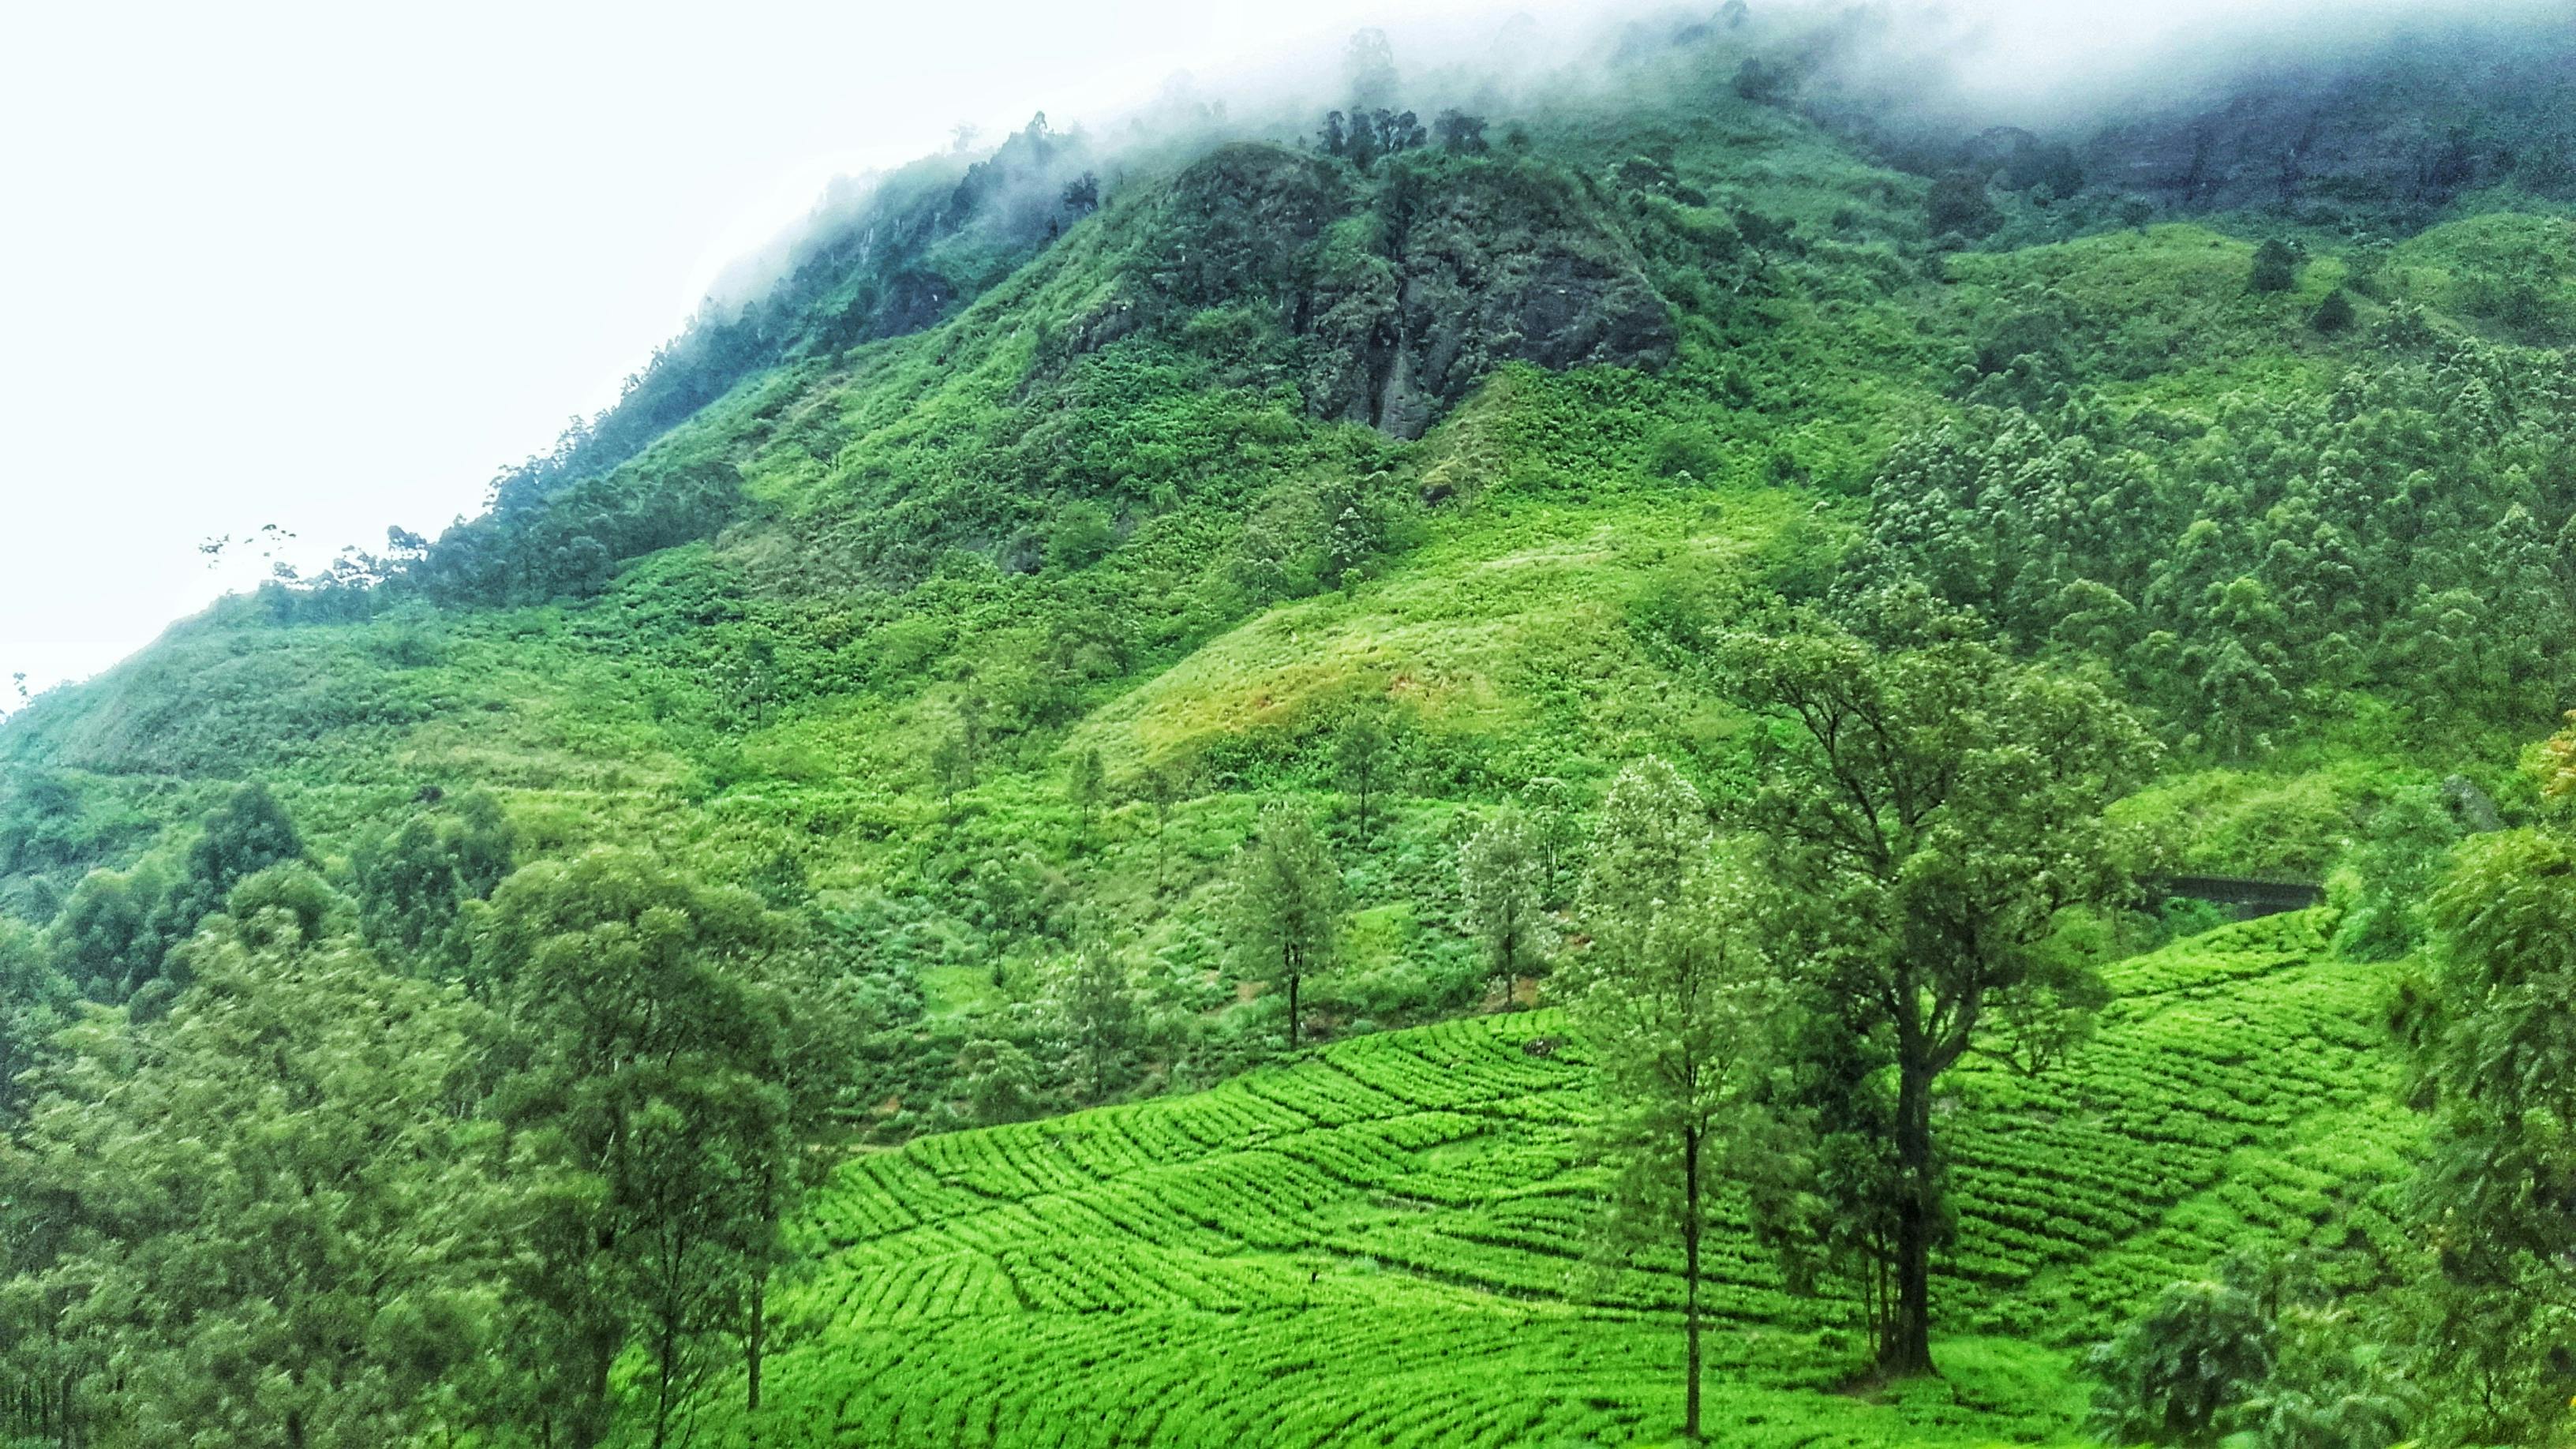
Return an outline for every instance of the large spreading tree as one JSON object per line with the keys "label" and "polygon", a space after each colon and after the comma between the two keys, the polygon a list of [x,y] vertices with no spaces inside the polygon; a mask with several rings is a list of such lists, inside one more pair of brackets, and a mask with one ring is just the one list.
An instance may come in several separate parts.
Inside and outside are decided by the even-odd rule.
{"label": "large spreading tree", "polygon": [[[2445,1389],[2439,1427],[2470,1443],[2555,1443],[2572,1419],[2569,1384],[2576,1371],[2576,1147],[2569,1135],[2576,1118],[2576,834],[2559,824],[2479,836],[2461,847],[2459,864],[2430,902],[2435,941],[2425,973],[2402,989],[2394,1020],[2413,1055],[2415,1102],[2432,1118],[2422,1162],[2411,1184],[2416,1231],[2428,1270],[2407,1303],[2420,1341],[2441,1346],[2425,1365]],[[2542,793],[2562,801],[2576,791],[2576,727],[2552,740],[2542,753]]]}
{"label": "large spreading tree", "polygon": [[1762,721],[1750,820],[1769,842],[1768,865],[1785,901],[1778,946],[1791,960],[1818,1019],[1847,1026],[1855,1060],[1884,1061],[1895,1097],[1886,1113],[1845,1114],[1882,1132],[1890,1172],[1853,1175],[1877,1201],[1854,1204],[1865,1211],[1887,1210],[1893,1293],[1883,1320],[1878,1366],[1889,1377],[1930,1373],[1931,1257],[1947,1218],[1933,1104],[1939,1080],[1972,1048],[1992,1002],[2030,978],[2040,945],[2073,909],[2120,905],[2131,891],[2134,843],[2103,814],[2149,770],[2156,749],[2133,716],[2092,684],[2018,663],[1954,626],[1906,647],[1883,648],[1817,620],[1733,635],[1717,655],[1728,692]]}

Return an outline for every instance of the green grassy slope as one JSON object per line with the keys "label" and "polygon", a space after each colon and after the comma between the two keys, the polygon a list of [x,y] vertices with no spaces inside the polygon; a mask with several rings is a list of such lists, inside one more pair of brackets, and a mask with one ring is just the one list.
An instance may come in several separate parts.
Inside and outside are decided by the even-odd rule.
{"label": "green grassy slope", "polygon": [[[726,1442],[1027,1445],[1623,1442],[1669,1435],[1678,1418],[1677,1262],[1580,1260],[1595,1185],[1580,1145],[1588,1094],[1582,1053],[1554,1012],[1486,1016],[1342,1043],[1199,1094],[924,1140],[845,1164],[802,1228],[814,1265],[782,1305],[796,1341],[774,1359],[758,1424],[743,1423],[731,1385],[706,1410]],[[2083,1394],[2068,1352],[2175,1277],[2260,1243],[2334,1248],[2377,1224],[2368,1194],[2408,1131],[2386,1095],[2376,1020],[2389,969],[2330,959],[2312,916],[2233,927],[2120,965],[2103,1035],[2064,1073],[2034,1082],[1982,1064],[1963,1072],[1955,1159],[1960,1228],[1941,1281],[1946,1379],[1886,1395],[1846,1388],[1867,1357],[1829,1302],[1787,1296],[1770,1261],[1741,1236],[1717,1251],[1711,1431],[1728,1444],[1872,1445],[2074,1441]]]}

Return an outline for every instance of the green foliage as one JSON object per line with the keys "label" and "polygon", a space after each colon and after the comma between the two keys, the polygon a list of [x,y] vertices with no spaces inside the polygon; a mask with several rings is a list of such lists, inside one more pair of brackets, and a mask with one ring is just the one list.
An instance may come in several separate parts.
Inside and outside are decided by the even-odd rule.
{"label": "green foliage", "polygon": [[2569,932],[2576,929],[2576,848],[2561,830],[2486,835],[2460,847],[2458,867],[2431,900],[2430,919],[2437,937],[2429,972],[2401,996],[2396,1019],[2416,1058],[2416,1100],[2432,1114],[2431,1140],[2413,1189],[2417,1222],[2432,1263],[2415,1306],[2429,1336],[2460,1348],[2427,1367],[2447,1389],[2441,1423],[2459,1438],[2493,1441],[2541,1441],[2567,1423],[2566,1371],[2576,1310],[2557,1265],[2576,1247],[2562,1203],[2576,1170],[2561,1124],[2576,1117],[2570,1087],[2576,1067],[2576,1024],[2564,1006],[2576,984]]}
{"label": "green foliage", "polygon": [[1517,807],[1507,806],[1470,837],[1460,851],[1460,893],[1466,928],[1484,952],[1505,1010],[1515,1005],[1519,977],[1543,967],[1558,945],[1555,924],[1546,912],[1547,862],[1537,826]]}
{"label": "green foliage", "polygon": [[451,810],[416,813],[394,832],[360,841],[351,861],[361,919],[369,944],[383,957],[447,979],[461,975],[470,959],[473,916],[466,903],[487,900],[513,867],[514,834],[496,797],[480,791],[462,797]]}
{"label": "green foliage", "polygon": [[496,1115],[525,1142],[540,1182],[523,1197],[514,1234],[534,1251],[513,1264],[510,1331],[527,1378],[513,1416],[540,1434],[579,1445],[599,1442],[617,1415],[611,1375],[631,1336],[645,1346],[651,1438],[661,1444],[750,1302],[795,1175],[789,1169],[792,1100],[781,1085],[782,1006],[763,981],[769,958],[791,944],[788,927],[747,890],[705,887],[633,852],[594,850],[568,861],[538,861],[511,875],[493,894],[488,925],[478,938],[469,980],[507,1015],[527,1049],[526,1066],[503,1086]]}
{"label": "green foliage", "polygon": [[467,1092],[469,1011],[447,991],[385,973],[348,934],[313,934],[295,911],[249,904],[263,880],[288,899],[324,891],[302,867],[285,866],[243,884],[236,910],[182,949],[193,988],[148,1025],[98,1017],[63,1039],[60,1056],[31,1079],[34,1103],[25,1128],[0,1161],[12,1246],[5,1361],[18,1384],[44,1386],[45,1412],[85,1443],[166,1443],[210,1435],[231,1441],[376,1446],[459,1426],[438,1387],[495,1344],[490,1278],[501,1225],[484,1139],[455,1110]]}
{"label": "green foliage", "polygon": [[1784,992],[1758,938],[1756,892],[1741,864],[1717,856],[1699,796],[1664,761],[1651,757],[1624,771],[1605,796],[1579,907],[1592,940],[1567,971],[1571,1015],[1600,1066],[1602,1104],[1593,1141],[1609,1167],[1611,1242],[1680,1242],[1683,1257],[1685,1351],[1683,1434],[1694,1441],[1702,1436],[1701,1252],[1726,1185],[1781,1177],[1760,1100],[1774,1041],[1787,1035],[1780,1017]]}
{"label": "green foliage", "polygon": [[1100,1101],[1121,1087],[1133,1051],[1139,1046],[1142,1026],[1140,1004],[1126,961],[1116,953],[1093,943],[1059,962],[1050,989],[1059,1049],[1068,1060],[1081,1101]]}
{"label": "green foliage", "polygon": [[2270,238],[2260,243],[2254,254],[2248,281],[2249,289],[2257,293],[2276,293],[2290,291],[2296,284],[2300,258],[2298,252],[2287,243],[2277,238]]}
{"label": "green foliage", "polygon": [[2098,1379],[2091,1423],[2107,1441],[2189,1445],[2243,1444],[2252,1449],[2372,1449],[2404,1441],[2415,1418],[2417,1396],[2401,1376],[2390,1373],[2386,1350],[2359,1337],[2360,1328],[2328,1299],[2319,1280],[2303,1262],[2239,1253],[2208,1278],[2171,1284],[2114,1339],[2093,1349],[2088,1361]]}
{"label": "green foliage", "polygon": [[1302,1015],[1299,991],[1307,978],[1330,970],[1339,963],[1346,908],[1343,878],[1305,810],[1283,800],[1264,807],[1253,838],[1243,846],[1234,869],[1226,937],[1238,975],[1286,991],[1286,1040],[1291,1051],[1298,1046]]}
{"label": "green foliage", "polygon": [[55,971],[36,931],[0,915],[0,1125],[15,1124],[24,1108],[28,1088],[23,1078],[42,1061],[48,1041],[75,1015],[77,995],[70,982]]}
{"label": "green foliage", "polygon": [[2337,950],[2359,959],[2395,960],[2415,952],[2426,940],[2425,909],[2447,865],[2451,848],[2463,831],[2439,790],[2425,785],[2394,790],[2370,817],[2346,864],[2351,884],[2335,939]]}
{"label": "green foliage", "polygon": [[[1874,650],[1852,635],[1814,626],[1793,634],[1741,634],[1724,643],[1720,667],[1736,697],[1778,730],[1748,815],[1769,840],[1768,875],[1787,896],[1778,949],[1800,961],[1801,986],[1828,1032],[1802,1049],[1841,1068],[1855,1054],[1884,1053],[1897,1087],[1890,1117],[1843,1107],[1826,1130],[1878,1138],[1893,1151],[1894,1178],[1854,1177],[1863,1217],[1892,1209],[1895,1301],[1878,1350],[1881,1369],[1898,1376],[1929,1372],[1930,1255],[1945,1226],[1944,1187],[1932,1116],[1934,1084],[1972,1048],[1990,995],[2031,987],[2034,956],[2069,910],[2119,905],[2136,866],[2136,845],[2103,817],[2107,806],[2146,775],[2155,750],[2134,718],[2095,687],[2011,662],[1932,617],[1916,647]],[[1633,873],[1649,884],[1669,877],[1662,864]],[[1844,1091],[1864,1079],[1844,1068]],[[1836,1025],[1856,1040],[1833,1040]]]}
{"label": "green foliage", "polygon": [[2271,1370],[2273,1324],[2259,1293],[2237,1282],[2214,1280],[2172,1284],[2119,1338],[2094,1352],[2089,1365],[2102,1383],[2095,1397],[2094,1426],[2107,1440],[2197,1446],[2214,1444],[2226,1423],[2227,1411],[2244,1400]]}

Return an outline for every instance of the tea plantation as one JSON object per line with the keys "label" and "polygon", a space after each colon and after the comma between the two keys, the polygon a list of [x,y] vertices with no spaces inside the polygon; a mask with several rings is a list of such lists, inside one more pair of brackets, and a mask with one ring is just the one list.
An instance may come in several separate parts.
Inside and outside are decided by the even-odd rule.
{"label": "tea plantation", "polygon": [[[934,1138],[849,1160],[803,1226],[815,1266],[785,1305],[794,1341],[772,1363],[758,1420],[741,1422],[739,1383],[716,1395],[728,1443],[1094,1445],[1144,1442],[1450,1444],[1656,1440],[1671,1435],[1680,1407],[1677,1262],[1588,1262],[1583,1249],[1598,1187],[1582,1146],[1589,1078],[1560,1014],[1487,1016],[1346,1041],[1203,1093]],[[1944,1378],[1883,1395],[1843,1391],[1867,1361],[1833,1299],[1786,1294],[1771,1258],[1740,1234],[1715,1253],[1720,1332],[1709,1367],[1712,1436],[1734,1445],[2049,1442],[2078,1439],[2083,1391],[2072,1350],[2179,1275],[2256,1242],[2331,1248],[2376,1229],[2372,1170],[2392,1168],[2409,1126],[2385,1096],[2380,1012],[2390,967],[2334,960],[2312,915],[2232,926],[2114,967],[2118,997],[2097,1040],[2063,1070],[2034,1080],[1984,1064],[1967,1070],[1954,1142],[1960,1221],[1941,1287]]]}

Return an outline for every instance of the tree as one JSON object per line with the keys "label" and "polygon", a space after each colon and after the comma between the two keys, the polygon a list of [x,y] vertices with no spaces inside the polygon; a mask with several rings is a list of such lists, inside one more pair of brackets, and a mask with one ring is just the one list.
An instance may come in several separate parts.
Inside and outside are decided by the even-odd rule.
{"label": "tree", "polygon": [[1058,965],[1049,982],[1049,1003],[1062,1050],[1082,1098],[1095,1102],[1109,1094],[1123,1071],[1139,1027],[1138,999],[1123,957],[1098,943],[1086,943]]}
{"label": "tree", "polygon": [[2251,1394],[2271,1369],[2273,1328],[2261,1298],[2231,1274],[2216,1279],[2174,1283],[2113,1341],[2095,1348],[2087,1363],[2097,1380],[2093,1406],[2093,1428],[2108,1441],[2203,1446],[2216,1443],[2228,1410]]}
{"label": "tree", "polygon": [[[2458,864],[2430,902],[2434,946],[2425,974],[2403,985],[2393,1017],[2413,1059],[2415,1103],[2431,1117],[2428,1140],[2410,1188],[2414,1231],[2432,1270],[2415,1293],[2420,1338],[2446,1346],[2431,1369],[2450,1384],[2448,1437],[2486,1443],[2544,1443],[2562,1434],[2569,1421],[2565,1365],[2576,1356],[2576,1293],[2564,1266],[2576,1256],[2576,1150],[2563,1126],[2576,1116],[2576,930],[2576,837],[2560,827],[2475,836],[2458,847]],[[2563,798],[2566,777],[2544,773],[2543,791]],[[2573,727],[2551,741],[2553,759],[2564,761]]]}
{"label": "tree", "polygon": [[1663,761],[1650,757],[1622,773],[1605,800],[1579,907],[1592,943],[1568,965],[1574,1018],[1599,1064],[1602,1109],[1596,1139],[1615,1172],[1611,1198],[1614,1239],[1679,1236],[1684,1265],[1685,1437],[1701,1438],[1701,1249],[1723,1184],[1747,1175],[1743,1165],[1763,1136],[1758,1091],[1766,1066],[1779,990],[1755,936],[1753,889],[1742,868],[1714,853],[1707,812],[1696,792]]}
{"label": "tree", "polygon": [[2338,287],[2328,293],[2311,315],[2310,324],[2318,332],[2329,335],[2338,334],[2348,329],[2355,320],[2356,312],[2349,293],[2343,287]]}
{"label": "tree", "polygon": [[2297,281],[2298,254],[2290,245],[2276,238],[2265,240],[2255,251],[2249,273],[2249,289],[2257,293],[2276,293],[2291,290]]}
{"label": "tree", "polygon": [[1098,209],[1100,202],[1100,185],[1096,173],[1087,171],[1064,188],[1061,198],[1064,208],[1078,218]]}
{"label": "tree", "polygon": [[16,1152],[0,1147],[0,1219],[15,1205],[37,1206],[53,1228],[37,1238],[9,1232],[14,1281],[0,1287],[0,1312],[32,1313],[0,1329],[0,1354],[21,1382],[45,1383],[60,1443],[260,1443],[343,1449],[419,1441],[440,1425],[440,1386],[468,1368],[489,1343],[492,1260],[500,1243],[496,1173],[460,1107],[471,1100],[471,1012],[452,991],[385,972],[354,936],[354,910],[302,865],[289,863],[244,879],[203,932],[177,950],[194,985],[154,1020],[93,1016],[33,1078],[36,1099]]}
{"label": "tree", "polygon": [[1741,63],[1732,80],[1732,88],[1740,98],[1759,104],[1774,104],[1786,98],[1795,87],[1796,76],[1788,67],[1770,62],[1758,57],[1748,57]]}
{"label": "tree", "polygon": [[[304,856],[303,843],[289,814],[264,783],[254,781],[236,788],[218,808],[205,817],[201,831],[188,847],[180,872],[154,910],[151,934],[167,945],[185,940],[205,917],[220,909],[236,884],[262,869]],[[139,989],[143,982],[132,981],[127,989]]]}
{"label": "tree", "polygon": [[1392,45],[1383,29],[1371,27],[1354,32],[1347,43],[1344,56],[1344,83],[1351,108],[1356,111],[1384,110],[1396,105],[1399,82]]}
{"label": "tree", "polygon": [[2333,883],[2344,909],[2333,940],[2338,953],[2355,960],[2397,960],[2413,953],[2427,937],[2426,906],[2441,881],[2462,831],[2436,786],[2412,785],[2395,788],[2369,816]]}
{"label": "tree", "polygon": [[1369,832],[1372,802],[1376,792],[1383,786],[1393,766],[1393,740],[1383,708],[1370,705],[1351,710],[1337,727],[1331,739],[1332,764],[1340,787],[1355,798],[1358,810],[1358,830],[1364,838]]}
{"label": "tree", "polygon": [[1254,837],[1242,848],[1235,866],[1228,936],[1241,975],[1285,989],[1287,997],[1287,1045],[1294,1051],[1300,1042],[1302,984],[1308,978],[1337,964],[1344,906],[1342,878],[1304,809],[1279,801],[1263,809]]}
{"label": "tree", "polygon": [[1540,853],[1542,904],[1553,907],[1563,904],[1563,893],[1580,841],[1574,790],[1560,778],[1545,776],[1529,780],[1521,791],[1521,804],[1531,824],[1533,839]]}
{"label": "tree", "polygon": [[1990,234],[2001,226],[2003,218],[1989,197],[1985,178],[1972,173],[1954,173],[1935,179],[1927,195],[1927,225],[1933,236],[1956,235],[1973,240]]}
{"label": "tree", "polygon": [[162,933],[162,902],[170,890],[161,861],[149,856],[129,871],[92,870],[75,886],[46,935],[54,968],[89,998],[110,1002],[126,999],[159,976],[168,941]]}
{"label": "tree", "polygon": [[2203,1446],[2221,1442],[2259,1449],[2376,1449],[2405,1440],[2416,1414],[2415,1396],[2403,1379],[2389,1373],[2385,1355],[2330,1298],[2309,1264],[2300,1258],[2243,1253],[2228,1259],[2206,1278],[2173,1283],[2111,1341],[2094,1348],[2087,1363],[2095,1378],[2092,1426],[2107,1441]]}
{"label": "tree", "polygon": [[1087,845],[1092,822],[1103,796],[1105,773],[1100,752],[1095,746],[1076,756],[1070,768],[1067,784],[1067,798],[1077,814],[1077,847]]}
{"label": "tree", "polygon": [[2039,1078],[2067,1060],[2093,1038],[2099,1014],[2112,998],[2111,988],[2094,962],[2074,949],[2043,949],[2034,953],[2022,978],[1992,991],[1988,1002],[1989,1032],[1976,1050],[2025,1076]]}
{"label": "tree", "polygon": [[965,745],[957,735],[945,734],[933,745],[928,758],[929,767],[944,804],[952,801],[958,789],[971,783],[971,770]]}
{"label": "tree", "polygon": [[1542,961],[1555,946],[1555,930],[1544,909],[1545,859],[1534,825],[1516,808],[1506,806],[1461,848],[1461,891],[1467,927],[1483,949],[1491,972],[1498,981],[1505,1010],[1513,1006],[1515,983],[1524,970]]}
{"label": "tree", "polygon": [[1990,999],[2030,978],[2037,951],[2069,909],[2118,905],[2129,891],[2136,849],[2102,812],[2144,775],[2156,752],[2136,720],[2093,685],[2011,663],[1986,643],[1955,637],[1884,652],[1827,625],[1782,634],[1740,633],[1722,642],[1718,662],[1729,693],[1766,722],[1760,785],[1747,812],[1769,843],[1769,869],[1787,899],[1779,931],[1818,1015],[1847,1021],[1891,1055],[1897,1095],[1887,1129],[1895,1160],[1895,1301],[1879,1356],[1881,1371],[1897,1376],[1930,1373],[1930,1259],[1946,1208],[1931,1108],[1935,1084],[1972,1046]]}
{"label": "tree", "polygon": [[1007,1039],[983,1035],[969,1040],[960,1050],[954,1068],[964,1088],[969,1120],[983,1126],[1023,1121],[1037,1114],[1037,1066],[1024,1049]]}
{"label": "tree", "polygon": [[465,902],[486,900],[511,870],[516,836],[495,797],[477,790],[458,799],[452,811],[425,811],[410,818],[396,831],[361,841],[350,858],[362,926],[369,943],[381,957],[441,976],[459,976],[470,958],[470,918]]}
{"label": "tree", "polygon": [[1487,122],[1481,117],[1470,115],[1454,109],[1446,109],[1436,117],[1432,129],[1444,151],[1453,154],[1481,154],[1491,149],[1484,135]]}
{"label": "tree", "polygon": [[1167,878],[1167,833],[1171,811],[1179,801],[1181,794],[1180,781],[1175,771],[1168,765],[1148,765],[1141,786],[1143,797],[1152,809],[1155,823],[1155,889],[1158,897],[1165,891]]}
{"label": "tree", "polygon": [[70,982],[55,970],[37,932],[17,921],[0,915],[0,1131],[15,1123],[25,1102],[21,1077],[35,1068],[44,1057],[47,1042],[77,1013],[77,993]]}
{"label": "tree", "polygon": [[581,1449],[599,1442],[612,1424],[611,1368],[640,1333],[654,1399],[654,1440],[667,1440],[675,1413],[706,1368],[714,1341],[743,1322],[753,1274],[771,1261],[781,1195],[796,1179],[779,1161],[791,1147],[782,1004],[763,974],[796,944],[794,925],[744,889],[704,886],[638,852],[599,848],[568,861],[544,860],[517,871],[495,891],[468,981],[508,1019],[521,1066],[501,1090],[495,1109],[535,1179],[512,1228],[512,1337],[530,1374],[517,1415],[544,1440]]}
{"label": "tree", "polygon": [[1047,567],[1059,572],[1073,572],[1087,567],[1108,554],[1117,544],[1116,526],[1106,509],[1094,503],[1077,501],[1064,509],[1048,533],[1044,553]]}

